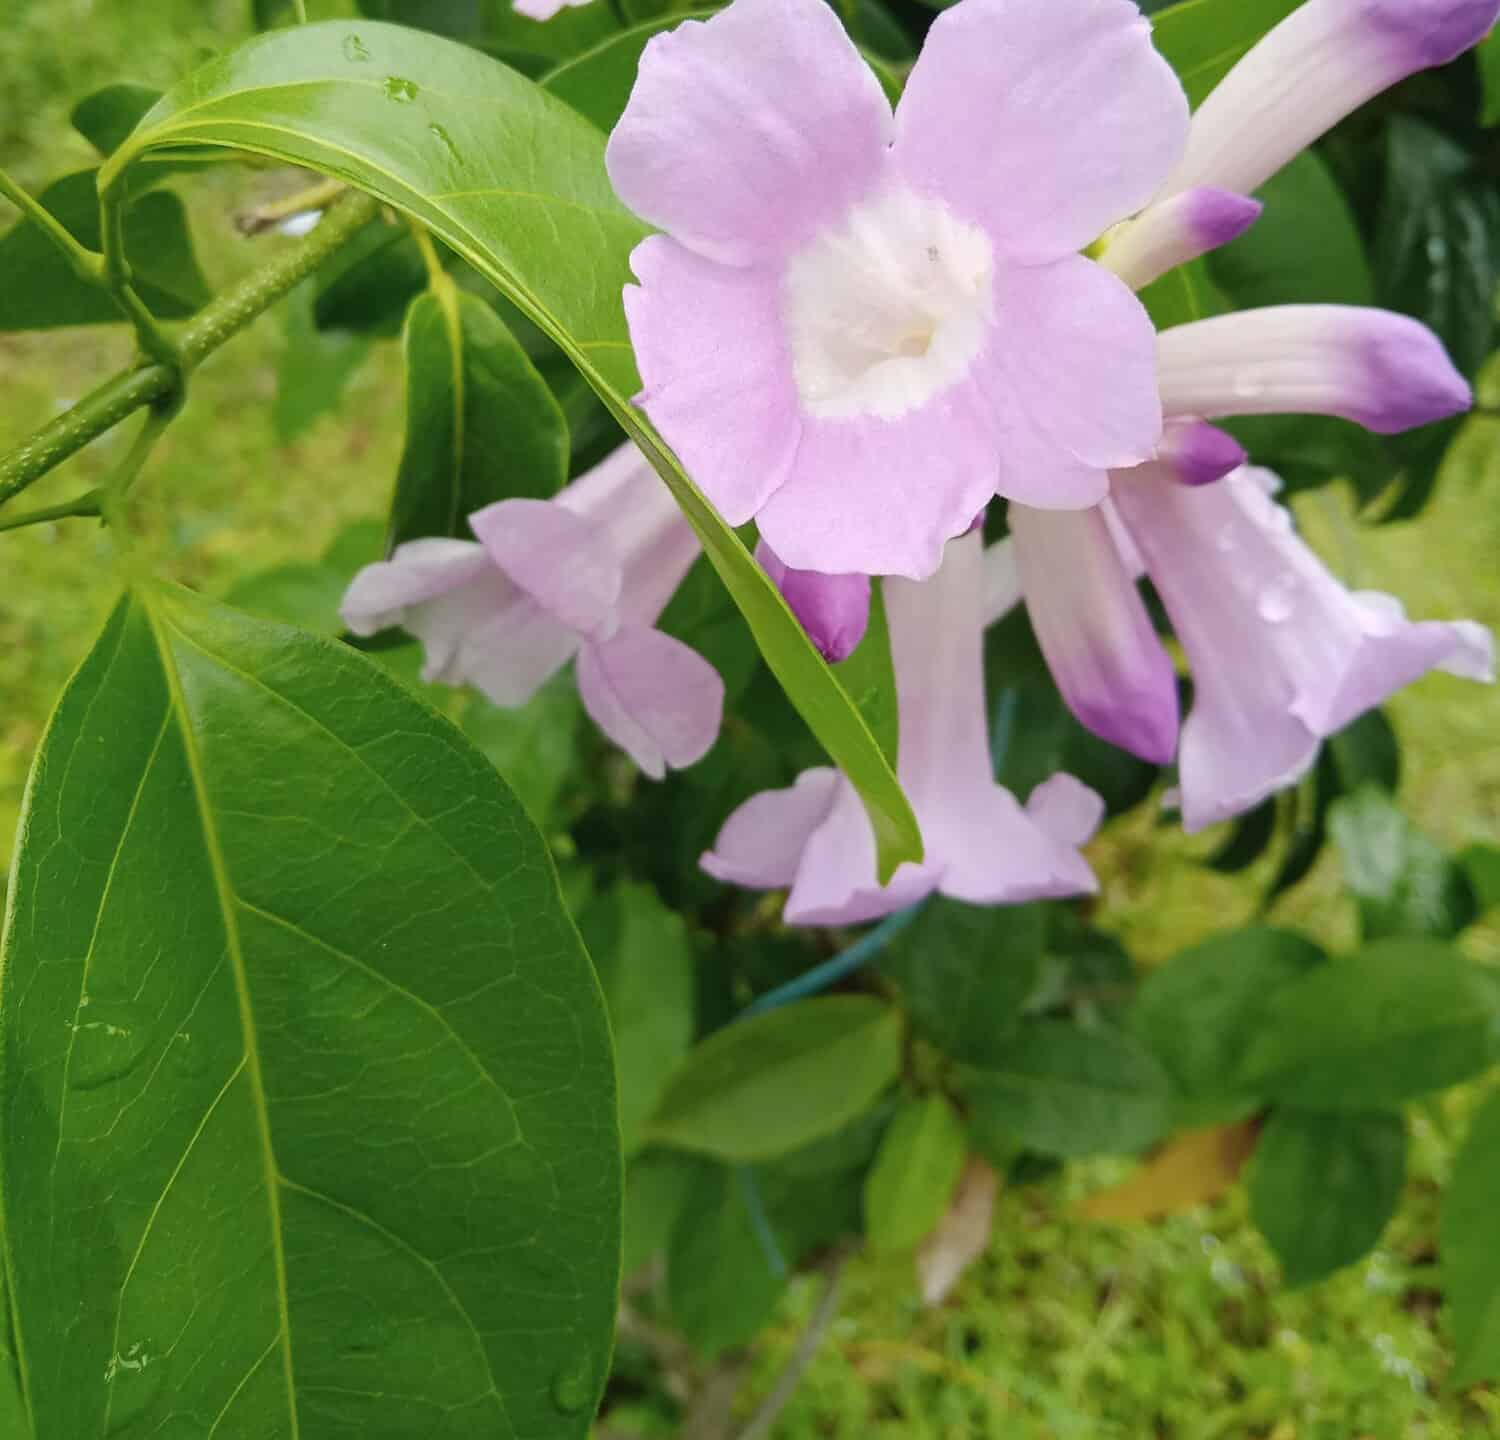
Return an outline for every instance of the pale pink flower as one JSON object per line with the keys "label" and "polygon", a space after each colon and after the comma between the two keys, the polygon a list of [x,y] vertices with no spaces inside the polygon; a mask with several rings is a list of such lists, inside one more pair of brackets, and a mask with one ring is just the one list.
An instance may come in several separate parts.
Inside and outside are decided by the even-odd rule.
{"label": "pale pink flower", "polygon": [[1085,508],[1105,496],[1108,470],[1151,458],[1162,430],[1150,322],[1126,285],[1077,251],[1156,195],[1183,152],[1186,100],[1132,0],[961,0],[936,18],[894,117],[878,83],[824,0],[737,0],[707,22],[688,22],[648,43],[629,104],[608,145],[609,175],[626,205],[665,231],[638,246],[624,303],[645,389],[638,401],[730,524],[753,519],[784,564],[802,570],[930,576],[944,547],[997,492],[1039,507]]}
{"label": "pale pink flower", "polygon": [[579,693],[593,721],[652,778],[697,762],[717,738],[724,688],[715,669],[687,646],[652,627],[698,554],[698,542],[672,497],[633,444],[624,446],[549,501],[515,499],[487,506],[468,517],[477,541],[420,539],[398,546],[390,559],[359,571],[344,597],[341,613],[351,632],[363,636],[399,624],[423,641],[426,681],[473,686],[499,706],[521,706],[561,667],[576,656]]}

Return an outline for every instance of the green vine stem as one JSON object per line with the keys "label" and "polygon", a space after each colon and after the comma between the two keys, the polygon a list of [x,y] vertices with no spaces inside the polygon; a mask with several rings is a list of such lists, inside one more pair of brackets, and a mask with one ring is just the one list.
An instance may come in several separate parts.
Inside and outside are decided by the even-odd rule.
{"label": "green vine stem", "polygon": [[[352,193],[332,207],[322,222],[304,239],[216,298],[181,329],[176,346],[184,366],[192,368],[282,297],[379,214],[380,204],[369,196]],[[178,375],[169,365],[155,363],[118,374],[0,458],[0,505],[6,502],[140,408],[167,400],[177,387]]]}
{"label": "green vine stem", "polygon": [[0,193],[20,210],[25,218],[34,224],[63,256],[75,274],[86,283],[96,286],[105,285],[103,256],[81,244],[54,216],[7,173],[0,168]]}

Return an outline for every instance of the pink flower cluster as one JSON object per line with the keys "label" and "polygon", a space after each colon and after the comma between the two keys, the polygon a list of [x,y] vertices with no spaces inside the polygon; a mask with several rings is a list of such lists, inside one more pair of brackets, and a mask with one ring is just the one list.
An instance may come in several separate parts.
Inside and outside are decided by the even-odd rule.
{"label": "pink flower cluster", "polygon": [[[935,890],[979,904],[1083,893],[1095,883],[1080,850],[1100,821],[1103,804],[1074,778],[1059,774],[1021,803],[994,782],[986,728],[982,652],[985,626],[1021,599],[1061,692],[1082,724],[1130,752],[1179,769],[1184,824],[1195,829],[1247,809],[1307,771],[1323,739],[1432,668],[1488,680],[1492,638],[1472,622],[1410,622],[1391,596],[1346,591],[1300,538],[1269,477],[1211,420],[1270,412],[1336,415],[1386,435],[1463,412],[1472,395],[1434,335],[1410,319],[1378,310],[1303,305],[1239,312],[1157,333],[1134,291],[1244,232],[1261,213],[1251,193],[1348,112],[1413,71],[1451,61],[1495,24],[1500,0],[1309,0],[1248,52],[1194,115],[1133,0],[960,0],[937,17],[895,110],[825,0],[737,0],[707,21],[688,21],[650,41],[606,159],[620,198],[661,231],[638,246],[624,303],[644,388],[637,401],[729,524],[757,523],[758,557],[827,660],[844,660],[864,636],[872,576],[882,576],[901,722],[897,772],[922,828],[926,857],[878,884],[873,833],[853,789],[836,770],[814,769],[730,815],[703,867],[735,885],[786,889],[792,923],[837,925],[888,913]],[[357,578],[344,612],[354,630],[401,622],[425,640],[429,673],[514,704],[575,653],[588,711],[652,775],[699,758],[716,734],[723,690],[702,658],[651,628],[697,550],[662,486],[628,450],[550,502],[508,501],[470,517],[478,542],[417,541]],[[1159,594],[1193,678],[1192,710],[1179,716],[1179,676],[1141,598],[1142,575]],[[975,522],[996,496],[1009,502],[1010,537],[986,554]]]}

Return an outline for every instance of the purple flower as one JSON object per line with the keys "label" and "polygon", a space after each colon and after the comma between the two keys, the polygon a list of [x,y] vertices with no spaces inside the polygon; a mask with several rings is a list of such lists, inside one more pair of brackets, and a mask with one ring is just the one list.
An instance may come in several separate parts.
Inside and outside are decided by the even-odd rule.
{"label": "purple flower", "polygon": [[670,495],[633,445],[625,445],[550,501],[511,499],[485,507],[468,518],[478,542],[424,538],[398,546],[390,560],[368,566],[354,577],[340,610],[351,632],[365,636],[398,623],[423,641],[424,680],[474,686],[499,706],[520,706],[575,654],[580,695],[591,718],[652,778],[697,762],[717,738],[724,690],[715,668],[683,644],[652,627],[698,554],[698,541]]}
{"label": "purple flower", "polygon": [[1500,0],[1307,0],[1269,33],[1235,65],[1193,116],[1186,152],[1154,205],[1115,235],[1103,262],[1136,288],[1210,248],[1185,220],[1181,202],[1204,188],[1244,196],[1257,189],[1299,153],[1366,101],[1416,71],[1447,63],[1483,39],[1500,14]]}
{"label": "purple flower", "polygon": [[592,0],[512,0],[512,9],[518,14],[535,21],[544,22],[553,18],[564,9],[578,7],[592,3]]}
{"label": "purple flower", "polygon": [[1076,252],[1149,201],[1181,155],[1188,122],[1185,97],[1131,0],[962,0],[936,18],[894,117],[877,82],[824,0],[737,0],[708,22],[688,22],[648,43],[629,104],[608,145],[609,176],[628,206],[665,231],[638,246],[624,303],[645,388],[638,401],[730,524],[753,518],[781,560],[795,569],[924,577],[996,492],[1039,507],[1086,508],[1107,493],[1107,471],[1151,458],[1162,427],[1149,320],[1125,284]]}
{"label": "purple flower", "polygon": [[830,665],[847,659],[861,643],[868,625],[871,594],[869,576],[854,574],[830,575],[809,571],[788,568],[763,540],[757,544],[756,559],[775,584],[812,643]]}
{"label": "purple flower", "polygon": [[994,780],[986,727],[982,659],[984,572],[981,535],[973,534],[950,543],[940,572],[926,583],[887,580],[885,590],[900,721],[898,776],[921,825],[926,856],[920,864],[904,863],[887,886],[877,884],[874,834],[856,793],[840,773],[827,767],[805,771],[790,788],[755,795],[731,815],[701,863],[716,878],[748,888],[790,888],[785,915],[793,925],[852,924],[903,908],[935,890],[970,903],[995,904],[1090,892],[1097,884],[1077,848],[1091,836],[1102,817],[1102,801],[1069,775],[1057,775],[1034,790],[1025,808]]}

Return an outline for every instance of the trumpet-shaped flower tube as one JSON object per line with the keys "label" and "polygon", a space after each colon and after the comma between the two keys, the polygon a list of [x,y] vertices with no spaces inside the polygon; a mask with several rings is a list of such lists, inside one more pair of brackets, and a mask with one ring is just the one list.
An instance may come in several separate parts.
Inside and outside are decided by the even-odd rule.
{"label": "trumpet-shaped flower tube", "polygon": [[423,641],[426,681],[472,685],[499,706],[519,706],[575,654],[580,697],[594,722],[653,779],[701,759],[716,738],[722,713],[723,684],[714,668],[684,644],[652,627],[699,552],[696,538],[670,495],[633,445],[626,445],[549,501],[507,500],[485,507],[468,517],[477,542],[425,538],[398,546],[390,559],[359,571],[344,597],[340,613],[351,631],[362,636],[399,624]]}
{"label": "trumpet-shaped flower tube", "polygon": [[1183,727],[1178,761],[1184,826],[1191,831],[1244,811],[1306,772],[1321,741],[1429,670],[1443,668],[1473,679],[1491,679],[1492,641],[1488,632],[1472,622],[1408,622],[1399,603],[1385,594],[1346,591],[1295,533],[1290,513],[1272,499],[1260,477],[1248,467],[1207,488],[1186,488],[1155,464],[1121,477],[1113,497],[1173,623],[1194,678],[1194,701]]}
{"label": "trumpet-shaped flower tube", "polygon": [[1358,307],[1298,305],[1243,311],[1164,330],[1158,344],[1162,401],[1166,414],[1212,417],[1281,413],[1312,413],[1341,416],[1380,434],[1396,433],[1465,411],[1473,401],[1470,387],[1451,362],[1437,337],[1419,322],[1392,312]]}
{"label": "trumpet-shaped flower tube", "polygon": [[1139,291],[1174,268],[1233,241],[1251,227],[1263,211],[1260,201],[1213,187],[1195,187],[1154,206],[1135,222],[1127,223],[1111,238],[1102,258],[1106,267],[1132,289]]}
{"label": "trumpet-shaped flower tube", "polygon": [[611,179],[627,206],[665,231],[638,246],[624,303],[645,388],[638,400],[723,516],[734,525],[753,518],[781,561],[797,570],[924,577],[996,492],[1042,508],[1087,508],[1106,494],[1109,469],[1150,459],[1162,429],[1150,321],[1125,284],[1076,252],[1152,198],[1181,156],[1187,125],[1186,99],[1132,0],[961,0],[936,18],[894,117],[877,82],[824,0],[736,0],[720,14],[651,39],[606,155]]}
{"label": "trumpet-shaped flower tube", "polygon": [[1091,836],[1103,813],[1102,801],[1072,777],[1059,774],[1036,789],[1025,807],[993,779],[986,727],[982,654],[984,571],[981,537],[976,533],[950,543],[941,571],[926,583],[889,580],[885,589],[900,720],[898,775],[921,825],[925,854],[921,864],[904,863],[887,886],[878,885],[874,835],[855,791],[839,772],[824,767],[805,772],[787,789],[760,793],[733,812],[701,864],[716,878],[752,888],[790,888],[785,917],[793,924],[849,924],[901,909],[935,890],[970,903],[995,904],[1090,892],[1096,883],[1078,848]]}

